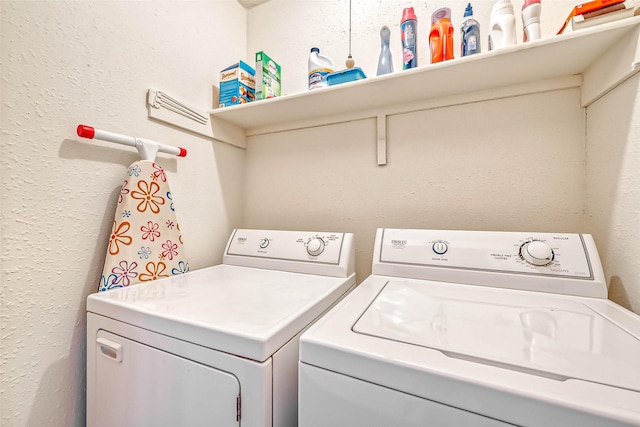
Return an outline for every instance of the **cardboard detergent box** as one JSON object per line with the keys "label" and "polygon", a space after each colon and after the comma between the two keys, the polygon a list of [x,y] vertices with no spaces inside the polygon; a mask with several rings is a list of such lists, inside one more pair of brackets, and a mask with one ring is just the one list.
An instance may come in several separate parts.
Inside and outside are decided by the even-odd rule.
{"label": "cardboard detergent box", "polygon": [[271,58],[265,53],[265,52],[261,51],[256,54],[256,100],[266,99],[276,97],[281,95],[281,67]]}
{"label": "cardboard detergent box", "polygon": [[221,107],[251,102],[255,100],[255,71],[250,65],[240,60],[239,62],[228,67],[220,72],[219,105]]}

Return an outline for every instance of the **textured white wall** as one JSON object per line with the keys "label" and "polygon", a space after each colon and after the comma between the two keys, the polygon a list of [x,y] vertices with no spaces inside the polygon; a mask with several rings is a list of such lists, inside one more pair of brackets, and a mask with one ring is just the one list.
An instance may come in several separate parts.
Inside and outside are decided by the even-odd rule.
{"label": "textured white wall", "polygon": [[310,229],[356,232],[357,276],[360,282],[370,274],[373,243],[376,227],[502,230],[524,230],[582,232],[584,193],[584,112],[579,106],[579,89],[559,91],[391,116],[387,121],[388,165],[379,168],[376,163],[376,126],[373,119],[251,137],[247,151],[245,225],[261,228]]}
{"label": "textured white wall", "polygon": [[636,75],[587,109],[587,145],[586,170],[588,194],[586,209],[586,217],[587,229],[593,233],[598,247],[609,286],[610,299],[640,314],[640,263],[637,255],[640,251],[640,143],[640,78]]}
{"label": "textured white wall", "polygon": [[190,155],[182,160],[161,154],[157,160],[167,169],[192,270],[218,263],[231,228],[238,225],[242,201],[244,150],[194,136],[147,119],[146,90],[154,86],[206,110],[211,106],[211,85],[218,82],[218,71],[240,58],[246,50],[246,11],[234,0],[220,1],[4,1],[0,2],[1,26],[1,224],[2,231],[0,336],[1,344],[1,426],[84,426],[85,360],[85,298],[97,289],[118,194],[127,166],[139,157],[133,149],[104,142],[81,140],[74,133],[78,123],[186,147]]}

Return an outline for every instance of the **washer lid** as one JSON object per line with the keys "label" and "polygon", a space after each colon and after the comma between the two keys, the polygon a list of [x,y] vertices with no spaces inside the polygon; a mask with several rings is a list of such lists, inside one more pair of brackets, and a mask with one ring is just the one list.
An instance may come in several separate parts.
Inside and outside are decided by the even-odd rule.
{"label": "washer lid", "polygon": [[572,378],[640,391],[640,339],[607,318],[606,313],[598,311],[570,297],[517,291],[487,292],[470,286],[395,280],[388,282],[355,324],[352,331],[362,334],[439,350],[447,356],[561,380]]}
{"label": "washer lid", "polygon": [[91,295],[87,299],[87,311],[105,316],[152,331],[217,350],[263,362],[309,324],[343,295],[354,282],[354,274],[347,278],[339,278],[226,265],[219,265],[181,275]]}

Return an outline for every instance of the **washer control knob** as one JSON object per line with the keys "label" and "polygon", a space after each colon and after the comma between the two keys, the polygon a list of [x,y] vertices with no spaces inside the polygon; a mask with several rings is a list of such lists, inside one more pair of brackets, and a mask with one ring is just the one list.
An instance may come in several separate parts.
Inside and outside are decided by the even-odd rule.
{"label": "washer control knob", "polygon": [[262,238],[259,243],[259,247],[262,249],[264,249],[268,247],[270,242],[269,243],[269,239],[265,238]]}
{"label": "washer control knob", "polygon": [[441,241],[436,241],[432,246],[433,251],[437,254],[441,255],[445,254],[448,250],[448,246],[445,242]]}
{"label": "washer control knob", "polygon": [[314,238],[313,238],[308,241],[306,249],[307,249],[307,253],[311,256],[317,256],[321,254],[324,250],[325,248],[325,243],[322,238],[316,237]]}
{"label": "washer control knob", "polygon": [[546,242],[535,240],[522,244],[520,252],[522,257],[527,263],[538,266],[543,266],[548,264],[554,259],[554,253],[551,247]]}

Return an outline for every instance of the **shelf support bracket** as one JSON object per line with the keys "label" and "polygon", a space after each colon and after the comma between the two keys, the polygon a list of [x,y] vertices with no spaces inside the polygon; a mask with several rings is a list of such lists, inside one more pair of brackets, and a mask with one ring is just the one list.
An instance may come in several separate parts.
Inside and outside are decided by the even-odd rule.
{"label": "shelf support bracket", "polygon": [[581,99],[581,103],[583,107],[587,107],[640,71],[640,26],[636,25],[630,30],[631,34],[620,38],[607,52],[596,60],[584,73],[584,78]]}
{"label": "shelf support bracket", "polygon": [[377,116],[377,162],[378,166],[382,166],[387,164],[387,152],[386,129],[386,115],[382,114]]}

